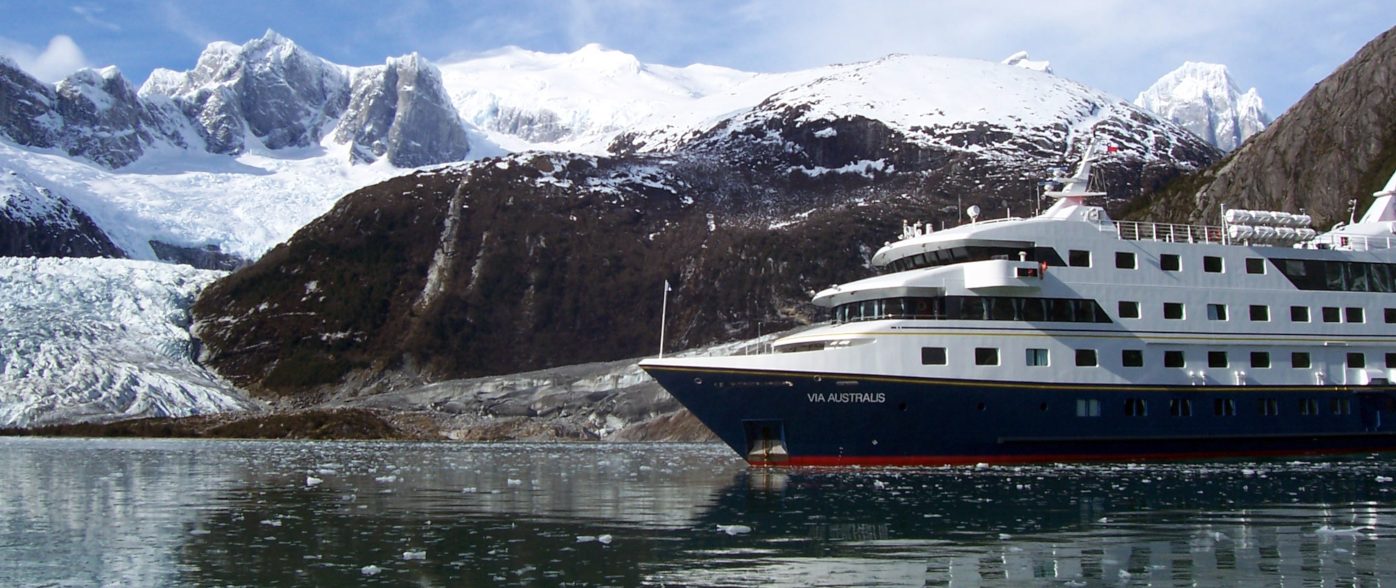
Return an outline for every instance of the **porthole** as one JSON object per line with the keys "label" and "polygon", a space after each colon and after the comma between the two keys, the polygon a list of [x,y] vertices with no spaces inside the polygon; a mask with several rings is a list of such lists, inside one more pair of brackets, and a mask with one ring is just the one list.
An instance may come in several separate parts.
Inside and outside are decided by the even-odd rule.
{"label": "porthole", "polygon": [[700,378],[694,378],[694,384],[697,385],[702,385],[702,379]]}
{"label": "porthole", "polygon": [[987,407],[985,403],[981,402],[977,404],[977,410],[981,412],[986,411]]}

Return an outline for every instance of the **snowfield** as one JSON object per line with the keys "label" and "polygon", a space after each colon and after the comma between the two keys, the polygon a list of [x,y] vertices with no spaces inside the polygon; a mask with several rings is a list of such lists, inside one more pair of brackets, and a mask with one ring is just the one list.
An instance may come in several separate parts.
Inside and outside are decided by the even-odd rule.
{"label": "snowfield", "polygon": [[194,362],[195,344],[188,331],[191,304],[199,291],[224,273],[155,262],[129,260],[0,258],[0,427],[28,427],[48,424],[163,416],[185,416],[217,412],[256,409],[258,405],[241,392]]}

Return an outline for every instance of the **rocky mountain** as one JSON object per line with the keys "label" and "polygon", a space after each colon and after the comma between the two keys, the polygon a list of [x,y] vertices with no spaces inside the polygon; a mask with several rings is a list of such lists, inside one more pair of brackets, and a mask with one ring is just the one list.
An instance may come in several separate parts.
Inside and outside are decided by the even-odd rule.
{"label": "rocky mountain", "polygon": [[25,257],[125,257],[125,253],[111,241],[92,219],[68,199],[55,193],[13,170],[6,169],[0,164],[0,250],[7,255]]}
{"label": "rocky mountain", "polygon": [[1325,227],[1350,219],[1349,199],[1356,199],[1356,212],[1360,214],[1396,168],[1396,28],[1378,36],[1322,81],[1272,124],[1217,165],[1180,182],[1139,209],[1136,214],[1162,220],[1217,223],[1222,203],[1234,208],[1296,211],[1302,209],[1313,216],[1315,227]]}
{"label": "rocky mountain", "polygon": [[350,104],[335,133],[336,142],[351,144],[351,157],[355,162],[370,163],[382,157],[397,167],[418,167],[446,161],[458,161],[464,159],[469,149],[469,143],[458,114],[446,94],[438,71],[415,53],[406,57],[388,60],[385,66],[365,68],[355,72]]}
{"label": "rocky mountain", "polygon": [[1186,62],[1179,68],[1163,76],[1135,99],[1133,104],[1181,125],[1217,148],[1228,152],[1237,148],[1248,138],[1263,130],[1271,121],[1255,88],[1242,93],[1232,78],[1226,66],[1218,64]]}
{"label": "rocky mountain", "polygon": [[664,124],[617,139],[613,155],[523,153],[399,177],[352,194],[262,259],[208,288],[195,306],[196,332],[205,343],[203,361],[249,391],[310,401],[341,395],[372,394],[408,383],[483,376],[643,355],[657,345],[661,283],[675,283],[668,320],[671,346],[684,349],[820,320],[807,292],[868,273],[870,255],[906,218],[958,223],[957,199],[982,206],[988,215],[1030,211],[1037,203],[1038,180],[1078,157],[1092,137],[1105,137],[1119,149],[1099,165],[1104,186],[1124,201],[1184,171],[1204,168],[1218,153],[1189,133],[1099,92],[1038,71],[985,62],[898,56],[873,62],[823,68],[806,83],[783,87],[746,107],[708,121]]}

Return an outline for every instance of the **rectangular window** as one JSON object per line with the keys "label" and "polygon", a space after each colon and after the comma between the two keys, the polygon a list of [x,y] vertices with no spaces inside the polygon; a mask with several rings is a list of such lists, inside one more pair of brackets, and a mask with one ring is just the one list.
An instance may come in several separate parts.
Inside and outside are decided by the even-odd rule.
{"label": "rectangular window", "polygon": [[1093,399],[1077,399],[1077,417],[1100,417],[1100,407],[1099,400]]}
{"label": "rectangular window", "polygon": [[1139,303],[1136,301],[1118,301],[1118,314],[1120,318],[1139,318]]}
{"label": "rectangular window", "polygon": [[1170,415],[1176,417],[1188,417],[1192,416],[1192,404],[1190,399],[1170,399]]}
{"label": "rectangular window", "polygon": [[1310,356],[1308,352],[1293,352],[1291,355],[1291,364],[1293,368],[1300,369],[1308,369],[1311,365]]}
{"label": "rectangular window", "polygon": [[1115,252],[1115,264],[1117,269],[1136,269],[1136,257],[1134,252]]}
{"label": "rectangular window", "polygon": [[1208,351],[1208,366],[1212,368],[1223,368],[1228,367],[1229,363],[1226,351]]}
{"label": "rectangular window", "polygon": [[1090,252],[1083,250],[1069,250],[1068,255],[1068,265],[1075,267],[1090,267],[1091,263]]}
{"label": "rectangular window", "polygon": [[1396,308],[1385,308],[1384,311],[1384,317],[1385,323],[1391,324],[1392,323],[1396,323]]}
{"label": "rectangular window", "polygon": [[1164,353],[1164,366],[1170,368],[1181,368],[1185,367],[1185,358],[1183,350],[1166,350]]}
{"label": "rectangular window", "polygon": [[1026,351],[1026,366],[1049,366],[1049,361],[1048,350],[1040,348],[1028,348]]}
{"label": "rectangular window", "polygon": [[1075,362],[1077,366],[1084,367],[1093,367],[1098,365],[1096,350],[1092,349],[1077,349],[1075,353]]}
{"label": "rectangular window", "polygon": [[1160,254],[1160,268],[1165,271],[1180,271],[1181,265],[1180,260],[1180,256],[1176,254]]}
{"label": "rectangular window", "polygon": [[1364,353],[1356,352],[1346,354],[1346,364],[1349,369],[1362,369],[1366,367],[1365,357]]}
{"label": "rectangular window", "polygon": [[1235,416],[1236,412],[1234,399],[1223,399],[1219,398],[1214,400],[1214,415],[1219,416]]}
{"label": "rectangular window", "polygon": [[1344,309],[1345,321],[1348,323],[1365,323],[1364,309],[1360,307],[1347,307]]}
{"label": "rectangular window", "polygon": [[1322,320],[1326,323],[1336,323],[1340,322],[1341,313],[1339,307],[1322,307]]}
{"label": "rectangular window", "polygon": [[1124,408],[1126,416],[1135,416],[1140,417],[1147,416],[1147,404],[1145,400],[1141,399],[1132,399],[1126,399]]}
{"label": "rectangular window", "polygon": [[1305,306],[1291,306],[1290,313],[1292,322],[1309,322],[1310,320],[1309,308]]}
{"label": "rectangular window", "polygon": [[1246,258],[1245,262],[1246,266],[1246,273],[1251,274],[1265,274],[1265,263],[1263,258]]}
{"label": "rectangular window", "polygon": [[1267,368],[1271,367],[1270,355],[1269,352],[1258,351],[1250,353],[1250,363],[1252,368]]}
{"label": "rectangular window", "polygon": [[993,366],[999,364],[998,352],[998,348],[984,348],[980,347],[975,349],[975,364],[982,366]]}
{"label": "rectangular window", "polygon": [[1184,308],[1183,303],[1173,302],[1165,302],[1163,308],[1163,314],[1165,319],[1176,320],[1180,320],[1184,318]]}
{"label": "rectangular window", "polygon": [[1215,256],[1204,256],[1203,261],[1203,266],[1204,272],[1211,273],[1223,273],[1223,261],[1221,257]]}
{"label": "rectangular window", "polygon": [[1223,304],[1207,304],[1207,318],[1210,320],[1216,320],[1223,321],[1227,320],[1227,307]]}
{"label": "rectangular window", "polygon": [[1256,322],[1269,322],[1269,317],[1268,306],[1262,305],[1250,305],[1249,310],[1250,320]]}
{"label": "rectangular window", "polygon": [[1143,351],[1138,349],[1126,349],[1121,351],[1121,361],[1123,367],[1142,367],[1144,364],[1143,355]]}
{"label": "rectangular window", "polygon": [[1396,353],[1385,353],[1385,367],[1390,368],[1396,368]]}
{"label": "rectangular window", "polygon": [[1259,399],[1258,404],[1261,412],[1263,416],[1278,416],[1279,412],[1278,407],[1278,403],[1276,399]]}
{"label": "rectangular window", "polygon": [[1311,398],[1299,399],[1299,411],[1301,415],[1310,416],[1314,416],[1319,414],[1317,401]]}
{"label": "rectangular window", "polygon": [[1330,412],[1335,415],[1346,415],[1351,414],[1351,408],[1350,399],[1342,398],[1333,398],[1330,402]]}
{"label": "rectangular window", "polygon": [[921,361],[923,365],[947,365],[947,359],[946,348],[942,347],[923,347],[921,350]]}

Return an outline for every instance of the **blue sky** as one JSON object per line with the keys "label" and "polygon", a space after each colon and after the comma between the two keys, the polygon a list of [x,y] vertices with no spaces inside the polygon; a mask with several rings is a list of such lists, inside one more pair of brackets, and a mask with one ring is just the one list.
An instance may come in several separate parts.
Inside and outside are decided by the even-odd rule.
{"label": "blue sky", "polygon": [[36,76],[52,81],[81,66],[116,65],[137,86],[153,68],[192,69],[200,51],[211,41],[245,42],[273,28],[319,56],[344,65],[368,65],[414,51],[439,62],[508,45],[549,52],[568,52],[592,41],[633,54],[645,62],[680,66],[700,62],[751,71],[783,71],[874,58],[894,52],[1000,60],[1021,49],[1051,62],[1056,73],[1129,99],[1162,75],[1189,60],[1227,64],[1242,88],[1257,87],[1271,114],[1276,116],[1372,38],[1396,24],[1396,8],[1387,0],[1189,0],[1154,2],[1115,0],[855,0],[508,0],[363,2],[344,0],[80,0],[0,0],[0,51]]}

